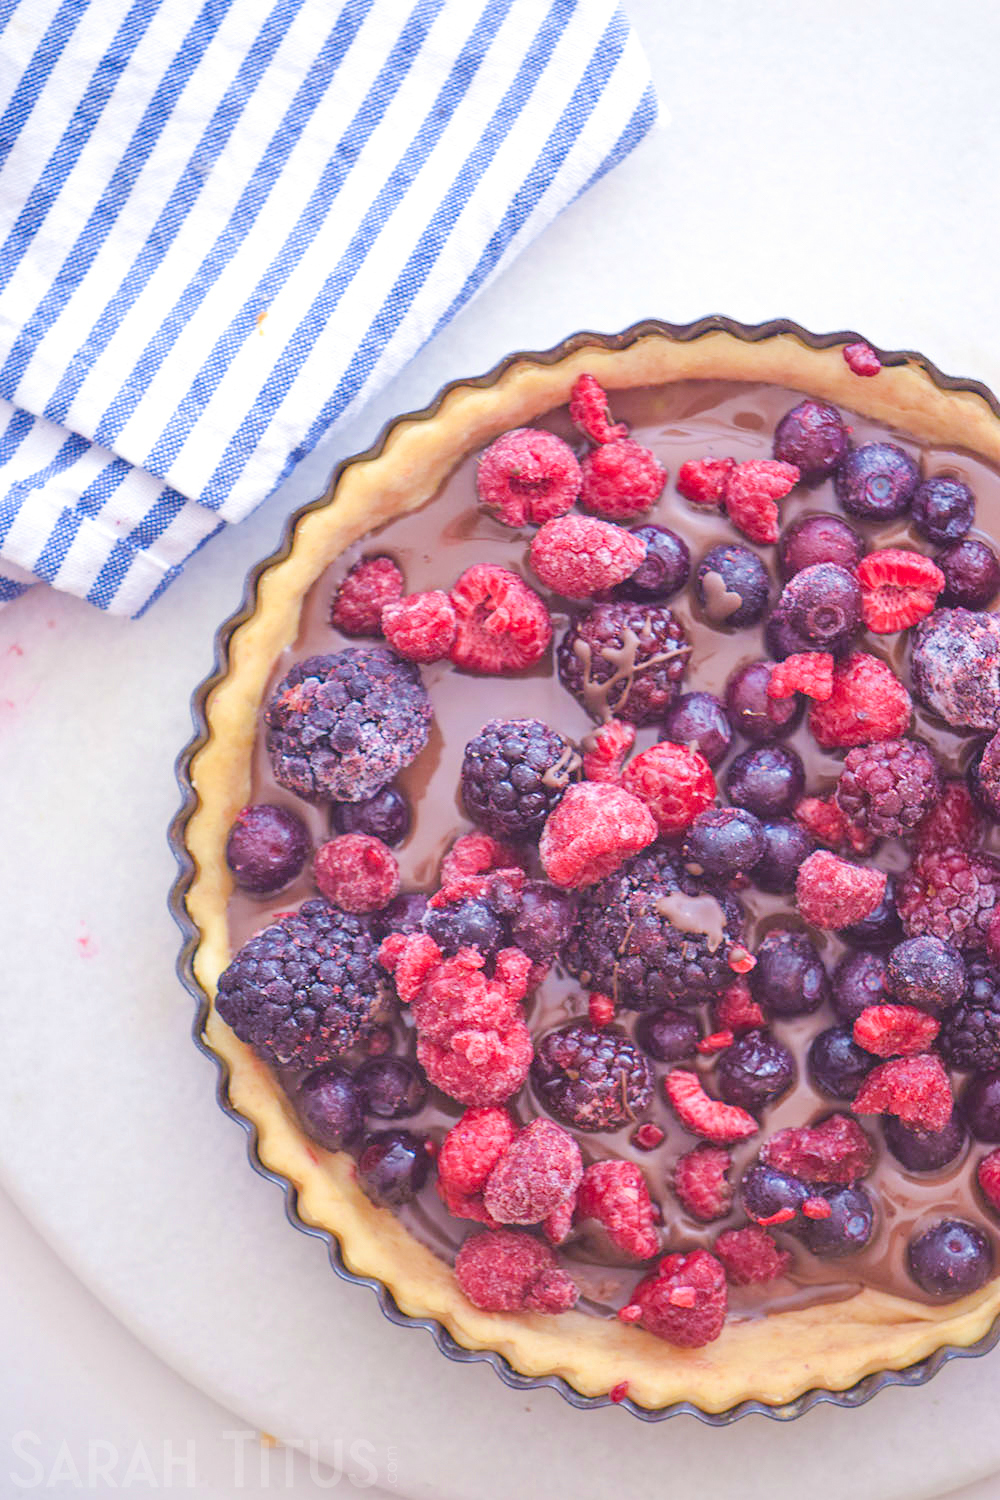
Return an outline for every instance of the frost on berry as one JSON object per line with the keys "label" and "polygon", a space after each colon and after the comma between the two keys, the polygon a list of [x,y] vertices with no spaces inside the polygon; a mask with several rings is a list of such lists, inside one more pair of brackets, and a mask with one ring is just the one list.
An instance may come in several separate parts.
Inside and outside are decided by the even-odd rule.
{"label": "frost on berry", "polygon": [[855,1042],[873,1055],[884,1058],[913,1055],[926,1051],[938,1035],[940,1023],[936,1018],[913,1006],[890,1004],[868,1006],[854,1022],[853,1035]]}
{"label": "frost on berry", "polygon": [[723,1266],[730,1284],[742,1286],[769,1282],[783,1275],[791,1262],[791,1253],[779,1248],[767,1230],[757,1225],[751,1225],[740,1229],[725,1231],[717,1239],[713,1248],[716,1256]]}
{"label": "frost on berry", "polygon": [[752,1115],[739,1106],[726,1104],[709,1096],[705,1091],[697,1074],[685,1069],[675,1069],[664,1078],[664,1092],[682,1125],[691,1133],[718,1144],[728,1144],[747,1138],[758,1130],[758,1124]]}
{"label": "frost on berry", "polygon": [[655,1228],[653,1207],[644,1176],[636,1164],[618,1159],[608,1159],[591,1164],[585,1169],[577,1198],[577,1220],[593,1219],[600,1223],[616,1247],[625,1254],[636,1260],[648,1259],[658,1250],[658,1239]]}
{"label": "frost on berry", "polygon": [[583,755],[582,767],[584,778],[596,782],[618,782],[626,759],[634,744],[636,736],[636,726],[612,717],[586,737],[582,743]]}
{"label": "frost on berry", "polygon": [[593,517],[574,514],[554,519],[546,523],[535,536],[530,551],[531,565],[538,578],[548,588],[567,598],[585,599],[622,582],[633,574],[646,557],[646,544],[638,535]]}
{"label": "frost on berry", "polygon": [[848,1185],[867,1175],[874,1165],[875,1155],[871,1141],[855,1119],[836,1113],[814,1127],[791,1127],[778,1131],[761,1149],[761,1161],[776,1171],[814,1183]]}
{"label": "frost on berry", "polygon": [[330,623],[344,634],[354,637],[381,635],[381,613],[384,606],[401,597],[403,590],[403,576],[398,566],[390,557],[381,555],[362,559],[352,567],[336,591],[331,606]]}
{"label": "frost on berry", "polygon": [[856,1113],[886,1113],[894,1115],[905,1125],[925,1130],[941,1131],[951,1118],[954,1102],[948,1075],[938,1056],[931,1054],[893,1059],[875,1068],[868,1076],[855,1099],[853,1107]]}
{"label": "frost on berry", "polygon": [[642,1279],[635,1289],[631,1303],[619,1311],[619,1318],[627,1322],[637,1322],[649,1332],[678,1347],[699,1348],[718,1338],[724,1325],[728,1303],[725,1273],[719,1261],[707,1251],[699,1249],[686,1254],[676,1253],[665,1256],[654,1273]]}
{"label": "frost on berry", "polygon": [[380,910],[397,895],[400,885],[400,874],[397,862],[391,851],[381,840],[365,834],[346,834],[330,840],[316,851],[313,869],[314,877],[321,894],[334,905],[346,911],[364,913]]}
{"label": "frost on berry", "polygon": [[468,1238],[459,1250],[455,1265],[455,1274],[462,1291],[475,1306],[489,1312],[530,1311],[553,1314],[569,1310],[575,1303],[579,1294],[574,1282],[560,1266],[554,1250],[525,1231],[499,1230],[479,1233]]}
{"label": "frost on berry", "polygon": [[543,601],[518,575],[505,568],[491,564],[475,564],[464,572],[451,590],[450,599],[456,615],[456,632],[450,655],[452,662],[462,669],[488,674],[502,674],[520,671],[539,662],[548,648],[552,634],[551,621]]}
{"label": "frost on berry", "polygon": [[840,929],[862,921],[878,907],[885,893],[886,875],[881,870],[854,865],[825,850],[817,850],[801,864],[796,880],[796,900],[799,913],[807,923],[821,929]]}
{"label": "frost on berry", "polygon": [[580,466],[570,446],[552,433],[544,430],[525,428],[511,431],[496,439],[480,456],[477,472],[477,489],[481,503],[501,521],[510,526],[539,525],[568,511],[579,496],[581,481]]}
{"label": "frost on berry", "polygon": [[730,1153],[722,1147],[702,1144],[679,1158],[674,1170],[674,1191],[687,1212],[704,1223],[725,1217],[732,1207],[733,1189],[727,1175],[732,1164]]}
{"label": "frost on berry", "polygon": [[406,596],[383,607],[381,618],[382,632],[392,647],[403,657],[421,663],[429,663],[444,659],[449,655],[456,633],[455,610],[448,595],[439,589]]}
{"label": "frost on berry", "polygon": [[845,748],[898,738],[905,733],[912,715],[912,701],[906,687],[885,663],[867,653],[855,652],[834,668],[832,695],[827,701],[814,703],[809,711],[809,728],[822,748]]}
{"label": "frost on berry", "polygon": [[528,1225],[541,1223],[568,1198],[575,1194],[583,1173],[583,1164],[579,1145],[568,1132],[551,1120],[537,1118],[520,1131],[490,1172],[483,1191],[484,1206],[496,1221],[507,1224]]}
{"label": "frost on berry", "polygon": [[661,495],[668,477],[667,472],[651,450],[626,437],[604,443],[593,449],[583,460],[580,502],[584,509],[607,520],[626,521],[634,519],[649,511]]}
{"label": "frost on berry", "polygon": [[647,805],[653,816],[660,834],[669,836],[684,831],[699,814],[712,805],[716,796],[716,783],[711,769],[701,753],[686,746],[662,741],[632,758],[622,773],[621,783],[625,790]]}
{"label": "frost on berry", "polygon": [[643,802],[620,787],[609,783],[582,782],[569,787],[561,800],[544,825],[539,844],[541,863],[549,879],[562,888],[575,888],[593,884],[620,867],[626,860],[653,842],[657,834],[657,826],[653,815]]}
{"label": "frost on berry", "polygon": [[628,424],[613,422],[607,394],[594,375],[585,372],[579,376],[572,387],[569,404],[570,418],[583,435],[597,445],[626,438],[628,434]]}

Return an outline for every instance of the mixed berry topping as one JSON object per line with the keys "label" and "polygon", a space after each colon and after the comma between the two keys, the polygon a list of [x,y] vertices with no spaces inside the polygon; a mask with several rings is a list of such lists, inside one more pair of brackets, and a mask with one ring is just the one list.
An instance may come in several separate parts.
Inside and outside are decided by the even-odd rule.
{"label": "mixed berry topping", "polygon": [[[633,395],[611,397],[589,373],[574,384],[567,415],[497,436],[477,457],[474,494],[436,552],[414,524],[397,550],[393,522],[321,602],[327,638],[285,671],[265,706],[265,747],[271,768],[231,827],[225,856],[243,906],[261,919],[219,980],[217,1012],[277,1075],[304,1133],[320,1151],[353,1153],[360,1190],[454,1253],[456,1282],[472,1305],[491,1313],[599,1311],[684,1349],[719,1338],[729,1313],[786,1299],[789,1286],[845,1280],[932,1301],[963,1296],[993,1276],[1000,1212],[1000,878],[1000,617],[988,612],[1000,589],[998,555],[975,531],[976,499],[961,467],[928,473],[917,450],[818,400],[792,404],[770,433],[741,429],[734,453],[700,451],[697,427],[636,424]],[[856,375],[878,375],[878,357],[863,344],[844,353]],[[449,571],[447,542],[459,540],[461,563]]]}

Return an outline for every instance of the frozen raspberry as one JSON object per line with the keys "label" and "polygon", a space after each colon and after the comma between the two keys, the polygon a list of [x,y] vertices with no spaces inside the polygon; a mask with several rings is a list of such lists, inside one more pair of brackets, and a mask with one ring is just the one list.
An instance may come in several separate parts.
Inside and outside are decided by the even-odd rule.
{"label": "frozen raspberry", "polygon": [[654,1225],[653,1207],[644,1176],[634,1163],[614,1158],[592,1163],[584,1172],[577,1200],[577,1219],[593,1219],[601,1224],[616,1247],[625,1254],[637,1260],[646,1260],[658,1251],[658,1239]]}
{"label": "frozen raspberry", "polygon": [[824,749],[845,748],[898,738],[905,732],[912,714],[912,705],[909,694],[898,678],[885,663],[866,653],[856,652],[835,667],[832,697],[827,702],[813,704],[809,714],[809,727],[817,741]]}
{"label": "frozen raspberry", "polygon": [[945,576],[939,567],[926,555],[903,549],[888,548],[869,552],[859,563],[856,570],[861,589],[861,610],[866,627],[876,634],[890,634],[913,626],[933,611],[938,595],[945,587]]}
{"label": "frozen raspberry", "polygon": [[226,862],[239,888],[261,895],[272,894],[291,883],[301,873],[310,849],[309,834],[302,820],[288,809],[270,804],[256,804],[242,809],[231,827],[226,844]]}
{"label": "frozen raspberry", "polygon": [[455,1275],[461,1289],[473,1305],[487,1312],[529,1311],[554,1314],[566,1311],[574,1305],[579,1295],[576,1285],[560,1265],[552,1249],[525,1231],[500,1230],[482,1232],[469,1237],[459,1250],[455,1264]]}
{"label": "frozen raspberry", "polygon": [[631,532],[592,517],[568,515],[548,521],[535,536],[530,553],[531,564],[537,576],[546,587],[567,598],[584,599],[615,586],[634,573],[645,557],[646,545]]}
{"label": "frozen raspberry", "polygon": [[915,694],[927,707],[954,728],[973,728],[993,732],[1000,716],[1000,619],[993,614],[957,609],[938,609],[918,626],[913,637],[911,668]]}
{"label": "frozen raspberry", "polygon": [[516,866],[520,860],[512,846],[487,834],[475,832],[459,837],[443,859],[440,874],[442,885],[447,886],[460,877],[484,874],[497,869],[508,869]]}
{"label": "frozen raspberry", "polygon": [[762,1027],[766,1021],[761,1008],[753,998],[747,981],[734,979],[713,1002],[713,1013],[717,1024],[737,1034]]}
{"label": "frozen raspberry", "polygon": [[719,1235],[712,1250],[724,1267],[729,1283],[740,1286],[766,1283],[783,1275],[791,1262],[791,1252],[779,1249],[771,1235],[758,1225],[753,1224],[737,1230],[728,1230]]}
{"label": "frozen raspberry", "polygon": [[615,1012],[615,1001],[609,996],[598,993],[592,993],[588,998],[588,1016],[592,1026],[599,1029],[608,1025],[614,1020]]}
{"label": "frozen raspberry", "polygon": [[776,426],[773,450],[775,459],[798,467],[804,480],[811,482],[822,479],[837,469],[848,448],[848,430],[841,415],[834,407],[812,400],[805,400],[786,412]]}
{"label": "frozen raspberry", "polygon": [[538,1045],[531,1073],[534,1089],[544,1107],[556,1117],[582,1130],[613,1130],[632,1121],[647,1108],[653,1092],[653,1070],[637,1046],[618,1029],[609,1027],[598,1029],[579,1023],[573,1023],[545,1036]]}
{"label": "frozen raspberry", "polygon": [[727,1291],[723,1266],[707,1251],[699,1249],[686,1254],[675,1253],[665,1256],[654,1273],[642,1279],[635,1289],[632,1303],[620,1310],[619,1317],[628,1322],[638,1321],[646,1330],[676,1347],[697,1348],[712,1342],[722,1332],[727,1310]]}
{"label": "frozen raspberry", "polygon": [[849,448],[835,475],[835,490],[843,509],[851,516],[878,522],[894,519],[907,511],[920,481],[920,471],[913,459],[897,445],[883,442],[872,442],[856,448]]}
{"label": "frozen raspberry", "polygon": [[777,699],[789,697],[798,691],[816,701],[827,701],[833,694],[834,659],[831,653],[818,651],[793,654],[772,666],[766,692],[770,698]]}
{"label": "frozen raspberry", "polygon": [[930,849],[920,853],[915,863],[900,879],[896,903],[907,936],[932,935],[962,950],[984,948],[994,912],[1000,902],[1000,862],[988,855],[954,848],[940,850]]}
{"label": "frozen raspberry", "polygon": [[382,635],[381,612],[386,605],[399,599],[403,592],[403,574],[395,562],[388,556],[380,555],[362,559],[350,569],[334,595],[330,615],[330,623],[344,634],[354,637]]}
{"label": "frozen raspberry", "polygon": [[569,403],[569,414],[572,421],[584,436],[596,444],[613,442],[628,437],[628,426],[624,423],[613,423],[610,410],[608,395],[595,377],[587,372],[577,378],[572,387]]}
{"label": "frozen raspberry", "polygon": [[687,747],[663,741],[634,757],[624,769],[621,783],[625,790],[641,800],[651,811],[661,835],[671,835],[687,829],[698,815],[712,805],[716,796],[715,780],[710,767],[700,753]]}
{"label": "frozen raspberry", "polygon": [[618,783],[626,759],[634,744],[636,736],[635,726],[618,719],[611,718],[587,736],[583,743],[583,775],[589,781]]}
{"label": "frozen raspberry", "polygon": [[884,894],[886,879],[884,872],[873,868],[853,865],[826,850],[817,850],[801,865],[796,882],[796,902],[800,914],[810,925],[823,929],[840,929],[863,920],[877,907]]}
{"label": "frozen raspberry", "polygon": [[296,663],[276,687],[266,708],[267,745],[274,774],[279,784],[307,800],[361,801],[376,793],[417,757],[428,740],[433,710],[416,668],[385,647],[350,647],[331,655],[310,657]]}
{"label": "frozen raspberry", "polygon": [[[396,983],[400,998],[411,1005],[415,1023],[421,1035],[446,1044],[455,1032],[504,1031],[519,1019],[531,966],[527,956],[514,949],[505,949],[496,955],[493,979],[487,979],[484,970],[486,961],[482,953],[472,948],[462,948],[453,956],[443,958],[436,944],[429,943],[436,956],[422,972],[413,991],[400,982],[407,955],[396,966]],[[410,950],[430,941],[423,933],[406,939]],[[475,1104],[503,1102],[498,1099],[460,1101]]]}
{"label": "frozen raspberry", "polygon": [[995,1211],[1000,1212],[1000,1149],[996,1149],[982,1158],[977,1167],[977,1180],[984,1195],[990,1205]]}
{"label": "frozen raspberry", "polygon": [[941,792],[941,776],[936,759],[927,746],[911,740],[901,739],[850,749],[836,789],[836,799],[849,822],[869,830],[877,836],[900,836],[910,832],[937,803]]}
{"label": "frozen raspberry", "polygon": [[540,860],[547,875],[559,887],[576,888],[593,884],[616,870],[629,858],[655,840],[657,833],[656,820],[646,804],[621,787],[608,783],[583,782],[570,787],[546,822],[539,843]]}
{"label": "frozen raspberry", "polygon": [[741,934],[741,907],[726,891],[707,888],[689,875],[673,852],[660,848],[637,856],[586,892],[581,901],[577,925],[562,955],[567,968],[585,984],[613,996],[620,1005],[641,1010],[677,1000],[689,1006],[711,998],[734,978],[731,963],[735,941]]}
{"label": "frozen raspberry", "polygon": [[778,1131],[761,1149],[760,1157],[764,1164],[777,1172],[818,1184],[851,1184],[865,1176],[871,1171],[875,1161],[875,1152],[870,1140],[856,1120],[843,1114],[834,1114],[815,1127],[793,1127]]}
{"label": "frozen raspberry", "polygon": [[517,838],[538,834],[547,817],[557,807],[568,784],[579,775],[580,757],[569,740],[537,719],[493,719],[466,745],[461,774],[462,801],[469,816],[494,836]]}
{"label": "frozen raspberry", "polygon": [[493,1219],[504,1224],[530,1225],[540,1223],[562,1203],[575,1194],[583,1173],[583,1164],[579,1146],[570,1134],[550,1120],[535,1119],[518,1134],[491,1171],[483,1190],[484,1206]]}
{"label": "frozen raspberry", "polygon": [[506,1110],[493,1107],[467,1109],[445,1136],[438,1153],[437,1166],[439,1187],[442,1191],[446,1188],[462,1194],[473,1194],[481,1191],[494,1168],[511,1146],[517,1133],[517,1128]]}
{"label": "frozen raspberry", "polygon": [[848,366],[854,374],[863,377],[872,377],[878,374],[882,367],[881,361],[872,347],[864,342],[857,342],[843,347],[843,357]]}
{"label": "frozen raspberry", "polygon": [[947,848],[970,849],[978,843],[982,829],[982,819],[964,782],[951,781],[944,784],[940,799],[914,831],[914,844],[919,852],[939,851]]}
{"label": "frozen raspberry", "polygon": [[636,1127],[629,1138],[632,1145],[643,1151],[651,1151],[657,1148],[665,1138],[665,1132],[657,1125],[651,1122],[646,1122]]}
{"label": "frozen raspberry", "polygon": [[453,663],[463,669],[489,674],[503,674],[521,671],[539,661],[548,649],[552,634],[551,621],[543,601],[519,576],[505,568],[492,564],[477,564],[464,571],[449,595],[456,614],[456,634],[450,655]]}
{"label": "frozen raspberry", "polygon": [[406,659],[423,663],[435,662],[449,656],[456,633],[455,610],[448,595],[439,589],[406,596],[383,607],[381,619],[382,632],[395,650]]}
{"label": "frozen raspberry", "polygon": [[669,475],[651,450],[625,437],[604,443],[592,450],[583,460],[580,502],[584,509],[611,521],[628,521],[645,513],[656,503],[664,488]]}
{"label": "frozen raspberry", "polygon": [[879,1065],[869,1075],[856,1098],[853,1106],[856,1113],[888,1113],[896,1116],[906,1125],[928,1130],[942,1130],[951,1118],[954,1102],[948,1076],[939,1058],[932,1053],[895,1059]]}
{"label": "frozen raspberry", "polygon": [[381,840],[362,834],[348,834],[330,840],[317,850],[314,860],[313,871],[316,884],[323,896],[334,905],[345,911],[360,913],[380,910],[398,894],[400,883],[399,867],[393,854]]}
{"label": "frozen raspberry", "polygon": [[598,604],[575,620],[563,638],[557,654],[559,676],[563,684],[599,722],[612,715],[637,725],[658,722],[678,694],[691,650],[686,630],[678,618],[666,607],[627,601]]}
{"label": "frozen raspberry", "polygon": [[682,1125],[691,1133],[718,1144],[727,1144],[747,1138],[758,1130],[758,1123],[747,1111],[738,1106],[726,1104],[707,1095],[697,1074],[684,1069],[675,1069],[664,1078],[664,1092]]}
{"label": "frozen raspberry", "polygon": [[940,1049],[949,1066],[962,1070],[985,1071],[1000,1068],[1000,978],[994,958],[973,957],[967,963],[967,984],[963,1000],[945,1019],[941,1034]]}
{"label": "frozen raspberry", "polygon": [[580,465],[568,444],[548,431],[521,427],[504,434],[493,442],[480,456],[476,482],[480,502],[506,525],[513,527],[542,523],[569,510],[579,495],[581,483]]}
{"label": "frozen raspberry", "polygon": [[850,849],[859,854],[870,852],[875,842],[873,835],[849,822],[834,796],[821,798],[807,797],[800,799],[795,806],[794,815],[797,822],[819,843],[834,850]]}
{"label": "frozen raspberry", "polygon": [[376,946],[366,921],[315,899],[255,934],[239,951],[219,979],[216,1004],[220,1017],[267,1062],[279,1066],[293,1063],[309,1068],[332,1060],[366,1037],[385,1004],[385,983],[376,966]]}
{"label": "frozen raspberry", "polygon": [[798,467],[771,459],[740,462],[727,477],[722,501],[730,520],[751,541],[762,544],[770,544],[778,540],[778,508],[775,502],[785,497],[800,479]]}
{"label": "frozen raspberry", "polygon": [[465,1028],[455,1032],[446,1044],[422,1036],[417,1043],[417,1059],[432,1084],[461,1103],[481,1106],[504,1102],[520,1089],[528,1073],[533,1053],[531,1035],[523,1021],[517,1019],[502,1031]]}
{"label": "frozen raspberry", "polygon": [[563,1244],[573,1229],[576,1207],[576,1194],[574,1193],[562,1201],[542,1222],[542,1231],[551,1245]]}
{"label": "frozen raspberry", "polygon": [[709,1222],[726,1217],[732,1207],[733,1189],[727,1175],[732,1163],[730,1153],[720,1146],[702,1145],[679,1157],[675,1167],[673,1184],[676,1195],[687,1212],[702,1222]]}
{"label": "frozen raspberry", "polygon": [[882,1058],[914,1055],[927,1050],[938,1035],[940,1022],[915,1006],[890,1004],[867,1007],[854,1022],[853,1033],[854,1041],[868,1052]]}
{"label": "frozen raspberry", "polygon": [[677,490],[683,497],[693,503],[717,506],[722,504],[727,482],[736,466],[736,461],[731,458],[706,458],[701,460],[689,460],[682,464],[677,475]]}
{"label": "frozen raspberry", "polygon": [[973,611],[987,608],[995,598],[1000,584],[1000,563],[994,550],[981,540],[967,538],[945,548],[936,559],[946,579],[946,586],[941,596],[942,604],[954,607],[963,607]]}

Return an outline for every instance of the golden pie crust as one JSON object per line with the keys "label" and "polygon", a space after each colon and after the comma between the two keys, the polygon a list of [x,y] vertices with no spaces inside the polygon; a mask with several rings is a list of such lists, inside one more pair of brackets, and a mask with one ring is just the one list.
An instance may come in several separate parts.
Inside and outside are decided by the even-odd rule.
{"label": "golden pie crust", "polygon": [[[818,350],[788,331],[752,342],[715,327],[688,342],[642,328],[607,347],[571,339],[561,357],[517,357],[484,381],[450,386],[431,415],[403,418],[391,427],[379,451],[344,466],[323,502],[299,519],[288,554],[266,568],[259,579],[255,610],[230,637],[227,670],[207,698],[208,740],[192,759],[191,780],[199,798],[184,837],[196,868],[185,903],[200,936],[194,956],[194,975],[210,997],[230,957],[226,910],[233,886],[223,855],[230,825],[249,797],[251,756],[265,687],[278,654],[296,640],[303,595],[342,550],[372,529],[429,501],[461,457],[567,401],[575,377],[587,370],[611,390],[700,378],[771,383],[816,395],[927,441],[967,449],[1000,465],[1000,421],[984,398],[971,390],[943,391],[915,360],[887,367],[874,379],[860,379],[847,368],[840,343]],[[584,1396],[600,1396],[627,1380],[630,1399],[650,1409],[685,1399],[714,1414],[749,1399],[780,1405],[815,1387],[841,1391],[871,1372],[908,1367],[944,1345],[968,1346],[983,1337],[1000,1311],[1000,1278],[958,1302],[935,1307],[867,1289],[846,1300],[727,1323],[718,1341],[698,1350],[678,1350],[637,1327],[573,1311],[556,1316],[484,1313],[465,1300],[448,1265],[410,1235],[393,1213],[374,1206],[357,1185],[350,1155],[326,1153],[305,1138],[270,1071],[237,1038],[211,1007],[204,1031],[206,1044],[229,1066],[228,1095],[236,1111],[255,1125],[260,1162],[295,1185],[300,1218],[335,1235],[349,1270],[385,1282],[403,1313],[439,1320],[461,1346],[500,1352],[515,1370],[530,1376],[559,1375]]]}

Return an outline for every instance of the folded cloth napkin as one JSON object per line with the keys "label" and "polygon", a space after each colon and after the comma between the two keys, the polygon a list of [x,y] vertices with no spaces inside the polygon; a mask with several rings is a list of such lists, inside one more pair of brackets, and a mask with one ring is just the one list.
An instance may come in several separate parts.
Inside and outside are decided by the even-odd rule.
{"label": "folded cloth napkin", "polygon": [[379,388],[561,209],[631,150],[655,120],[656,106],[642,49],[614,0],[0,0],[0,320],[0,602],[42,579],[115,613],[138,615],[166,588],[195,549],[264,500],[335,422]]}

